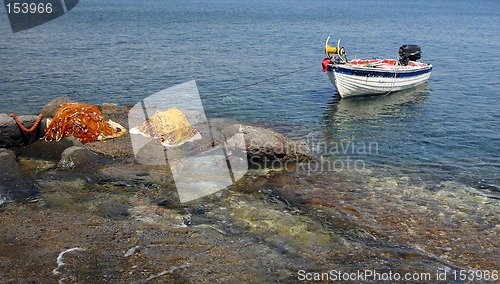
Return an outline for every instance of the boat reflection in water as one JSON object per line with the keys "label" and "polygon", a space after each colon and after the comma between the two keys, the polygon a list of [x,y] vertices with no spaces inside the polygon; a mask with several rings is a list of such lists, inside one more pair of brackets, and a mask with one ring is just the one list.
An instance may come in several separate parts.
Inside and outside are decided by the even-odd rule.
{"label": "boat reflection in water", "polygon": [[[396,92],[385,96],[355,97],[346,99],[336,95],[325,107],[321,130],[309,136],[309,145],[314,150],[315,154],[334,157],[336,159],[349,158],[361,158],[367,162],[378,164],[395,164],[394,157],[399,156],[392,151],[401,151],[408,149],[405,145],[414,142],[411,137],[413,136],[412,131],[421,131],[408,126],[414,122],[409,121],[421,114],[423,102],[427,99],[429,92],[427,84],[419,88]],[[326,149],[333,148],[338,150],[331,151]],[[406,137],[410,141],[403,141]]]}
{"label": "boat reflection in water", "polygon": [[[416,89],[406,90],[380,96],[380,95],[356,97],[346,99],[336,95],[333,98],[329,103],[325,112],[324,123],[335,128],[341,129],[350,124],[354,127],[356,123],[381,121],[385,118],[391,118],[404,117],[413,113],[412,108],[426,100],[429,92],[428,83]],[[365,125],[361,124],[357,126],[363,127]]]}

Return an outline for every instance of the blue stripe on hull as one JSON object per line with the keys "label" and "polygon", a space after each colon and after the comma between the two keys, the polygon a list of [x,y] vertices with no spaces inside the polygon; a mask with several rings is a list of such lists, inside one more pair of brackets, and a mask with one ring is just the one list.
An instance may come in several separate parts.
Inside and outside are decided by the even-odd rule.
{"label": "blue stripe on hull", "polygon": [[360,70],[356,70],[345,68],[338,66],[331,67],[329,66],[327,70],[329,71],[333,71],[336,73],[365,77],[375,77],[394,78],[394,77],[398,78],[411,77],[420,75],[428,73],[432,71],[432,67],[423,70],[413,71],[408,72],[396,73],[389,71],[382,71]]}

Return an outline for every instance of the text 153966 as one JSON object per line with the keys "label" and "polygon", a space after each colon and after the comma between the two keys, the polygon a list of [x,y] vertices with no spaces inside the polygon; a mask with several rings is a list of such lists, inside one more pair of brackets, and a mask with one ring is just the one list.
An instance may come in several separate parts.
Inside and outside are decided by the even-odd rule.
{"label": "text 153966", "polygon": [[30,2],[32,3],[26,2],[11,2],[13,3],[8,3],[5,5],[8,14],[48,14],[52,13],[53,9],[51,3],[38,3]]}

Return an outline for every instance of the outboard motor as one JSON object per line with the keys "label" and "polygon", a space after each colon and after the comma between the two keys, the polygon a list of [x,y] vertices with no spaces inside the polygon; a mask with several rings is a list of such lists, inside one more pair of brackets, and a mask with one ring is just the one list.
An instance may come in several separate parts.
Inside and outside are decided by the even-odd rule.
{"label": "outboard motor", "polygon": [[420,59],[421,57],[421,48],[417,45],[402,45],[399,49],[399,61],[400,65],[404,65],[405,66],[409,64],[409,61],[415,61]]}

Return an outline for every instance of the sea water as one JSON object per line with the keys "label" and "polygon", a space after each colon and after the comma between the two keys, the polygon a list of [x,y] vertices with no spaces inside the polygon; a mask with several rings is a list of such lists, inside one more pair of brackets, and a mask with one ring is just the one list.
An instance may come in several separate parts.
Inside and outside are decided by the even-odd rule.
{"label": "sea water", "polygon": [[[497,197],[500,183],[500,103],[498,99],[500,84],[500,68],[496,61],[500,36],[497,29],[500,18],[500,2],[496,1],[344,1],[134,1],[82,1],[67,14],[46,24],[18,33],[11,33],[6,12],[0,8],[0,113],[35,114],[51,99],[62,96],[84,103],[98,104],[103,103],[132,104],[160,90],[195,79],[208,116],[267,122],[285,134],[305,139],[326,158],[342,161],[350,159],[372,170],[382,169],[395,176],[408,176],[417,183],[432,184],[443,180],[461,183]],[[340,38],[349,58],[396,58],[400,44],[419,44],[423,49],[422,61],[433,64],[433,72],[427,84],[413,90],[377,97],[341,100],[321,68],[325,38]],[[372,145],[372,151],[365,151],[367,145]]]}

